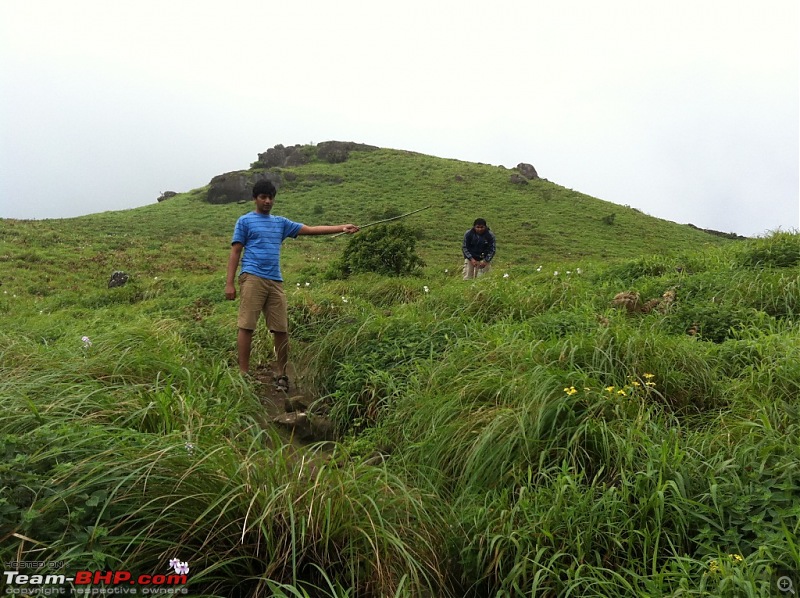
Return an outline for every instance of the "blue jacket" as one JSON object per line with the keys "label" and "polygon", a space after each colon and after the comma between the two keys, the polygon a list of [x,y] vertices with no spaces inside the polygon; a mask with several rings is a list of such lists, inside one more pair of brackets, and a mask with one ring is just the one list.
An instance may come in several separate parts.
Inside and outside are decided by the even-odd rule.
{"label": "blue jacket", "polygon": [[488,263],[493,259],[496,248],[495,236],[487,226],[486,232],[482,235],[478,235],[472,228],[465,233],[462,245],[462,252],[466,260],[475,259],[484,261]]}

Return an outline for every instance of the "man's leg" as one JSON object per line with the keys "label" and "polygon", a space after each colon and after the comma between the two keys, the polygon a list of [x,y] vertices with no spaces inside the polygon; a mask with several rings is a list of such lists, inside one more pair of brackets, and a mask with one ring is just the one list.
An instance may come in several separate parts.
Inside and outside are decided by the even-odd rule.
{"label": "man's leg", "polygon": [[253,336],[257,326],[260,313],[266,300],[266,292],[264,288],[263,280],[256,276],[244,272],[239,278],[240,286],[240,301],[238,318],[237,322],[238,326],[237,343],[238,363],[242,373],[248,373],[249,369]]}
{"label": "man's leg", "polygon": [[474,278],[475,278],[475,269],[473,265],[472,265],[470,261],[465,259],[463,271],[464,273],[464,280],[468,280]]}
{"label": "man's leg", "polygon": [[274,347],[276,362],[276,374],[279,378],[287,375],[289,344],[287,301],[282,283],[278,281],[270,281],[270,291],[264,314],[270,331],[273,335]]}
{"label": "man's leg", "polygon": [[277,376],[285,376],[288,364],[289,340],[288,332],[273,332],[274,346],[276,356]]}
{"label": "man's leg", "polygon": [[241,373],[248,373],[249,369],[250,357],[252,342],[254,331],[242,328],[239,328],[237,338],[238,361]]}

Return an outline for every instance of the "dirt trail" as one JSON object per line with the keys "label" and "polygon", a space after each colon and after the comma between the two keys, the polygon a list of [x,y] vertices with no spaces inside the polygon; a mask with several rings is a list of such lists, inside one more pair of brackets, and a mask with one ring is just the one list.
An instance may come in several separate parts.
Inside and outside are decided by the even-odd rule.
{"label": "dirt trail", "polygon": [[301,387],[295,385],[302,378],[292,375],[290,388],[288,392],[275,388],[273,371],[270,365],[262,365],[255,369],[253,376],[256,383],[255,390],[265,410],[261,426],[275,428],[284,442],[296,451],[307,455],[312,452],[315,458],[330,458],[334,447],[332,439],[332,427],[328,421],[319,417],[308,417],[307,410],[315,398],[306,395]]}

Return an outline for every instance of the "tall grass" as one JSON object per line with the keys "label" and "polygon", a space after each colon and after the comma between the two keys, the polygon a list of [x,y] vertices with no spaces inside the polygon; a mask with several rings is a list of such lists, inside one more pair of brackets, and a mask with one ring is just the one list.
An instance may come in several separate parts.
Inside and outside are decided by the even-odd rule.
{"label": "tall grass", "polygon": [[[65,570],[100,568],[165,571],[172,557],[189,562],[192,596],[727,596],[764,594],[777,568],[797,568],[800,356],[796,235],[780,235],[720,249],[689,250],[605,264],[576,255],[567,260],[515,251],[486,279],[467,283],[447,269],[449,247],[420,239],[435,264],[417,276],[389,280],[366,274],[343,281],[322,281],[325,258],[332,250],[321,241],[287,247],[288,263],[309,262],[287,282],[294,356],[303,390],[318,399],[310,409],[333,420],[340,438],[332,453],[286,445],[265,420],[259,386],[239,374],[235,365],[235,304],[222,300],[220,284],[227,240],[211,230],[228,222],[239,208],[196,206],[201,217],[192,229],[209,247],[186,247],[179,218],[194,195],[170,206],[146,209],[125,238],[110,215],[90,218],[96,233],[87,240],[57,224],[12,225],[3,230],[4,293],[0,307],[0,558],[65,562]],[[647,313],[615,309],[610,302],[621,291],[637,292],[647,301],[669,290],[676,300]],[[60,247],[71,268],[45,268],[39,281],[16,248],[42,238],[35,263],[47,265],[48,250]],[[575,196],[544,182],[531,185],[535,201],[560,214]],[[103,270],[117,261],[138,272],[130,287],[106,290]],[[361,188],[372,189],[366,168],[395,156],[376,152],[348,165]],[[457,171],[419,157],[431,185],[443,185]],[[463,165],[463,176],[500,184],[500,178],[482,167]],[[259,329],[253,361],[269,361],[272,343]],[[550,248],[567,243],[543,222],[536,231]],[[337,167],[316,163],[308,173],[331,175]],[[289,208],[304,215],[299,185]],[[575,217],[592,220],[588,197]],[[620,212],[614,226],[636,222],[634,215]],[[309,183],[308,197],[320,199],[322,191]],[[605,239],[605,230],[587,241],[587,248]],[[156,228],[165,213],[172,216],[163,231]],[[381,207],[364,205],[365,216]]]}

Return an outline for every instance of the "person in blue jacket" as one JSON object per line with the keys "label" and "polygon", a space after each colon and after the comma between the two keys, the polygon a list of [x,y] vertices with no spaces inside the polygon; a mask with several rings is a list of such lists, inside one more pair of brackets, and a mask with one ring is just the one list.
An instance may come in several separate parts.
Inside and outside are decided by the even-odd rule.
{"label": "person in blue jacket", "polygon": [[465,233],[462,245],[462,252],[465,259],[463,271],[465,280],[472,279],[485,275],[489,272],[491,262],[494,257],[496,249],[496,241],[494,233],[488,227],[484,218],[477,218],[474,222],[472,228]]}
{"label": "person in blue jacket", "polygon": [[237,347],[239,368],[244,373],[249,372],[252,338],[262,312],[268,328],[273,336],[277,370],[276,385],[279,389],[289,391],[287,372],[289,343],[287,308],[287,303],[280,266],[280,247],[287,237],[295,238],[299,235],[316,235],[357,232],[359,227],[352,224],[309,226],[294,222],[284,217],[271,214],[277,190],[270,180],[261,180],[253,186],[252,193],[256,209],[240,217],[236,223],[231,243],[231,250],[228,261],[225,295],[228,300],[236,299],[235,278],[241,258],[241,272],[239,279],[241,300],[239,305]]}

